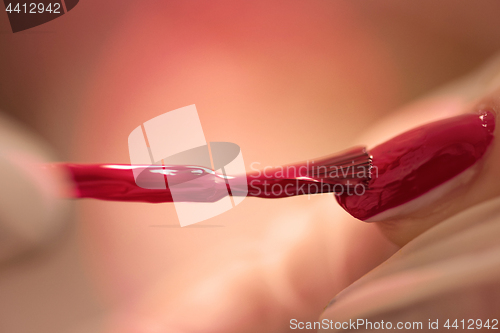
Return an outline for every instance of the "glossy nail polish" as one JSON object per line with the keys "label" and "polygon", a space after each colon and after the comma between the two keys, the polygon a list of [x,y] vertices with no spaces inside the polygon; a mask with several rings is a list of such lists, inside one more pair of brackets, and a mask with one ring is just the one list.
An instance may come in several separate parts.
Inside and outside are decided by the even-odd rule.
{"label": "glossy nail polish", "polygon": [[373,160],[372,177],[364,194],[360,196],[354,195],[345,195],[337,196],[337,201],[345,210],[358,219],[367,220],[389,209],[397,207],[421,196],[433,189],[457,176],[481,159],[492,142],[495,125],[495,114],[491,111],[485,110],[475,114],[465,114],[424,125],[404,133],[370,150]]}

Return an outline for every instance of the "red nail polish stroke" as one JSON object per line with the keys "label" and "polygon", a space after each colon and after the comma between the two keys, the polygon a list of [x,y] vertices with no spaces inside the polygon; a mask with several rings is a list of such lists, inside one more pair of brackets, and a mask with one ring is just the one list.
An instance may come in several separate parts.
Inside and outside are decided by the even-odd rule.
{"label": "red nail polish stroke", "polygon": [[404,133],[370,150],[373,160],[373,175],[363,196],[345,195],[337,196],[337,201],[345,210],[358,219],[366,220],[380,213],[408,202],[428,192],[434,188],[458,175],[473,165],[483,156],[493,139],[493,133],[495,126],[495,117],[492,111],[484,111],[478,114],[465,114],[427,124]]}

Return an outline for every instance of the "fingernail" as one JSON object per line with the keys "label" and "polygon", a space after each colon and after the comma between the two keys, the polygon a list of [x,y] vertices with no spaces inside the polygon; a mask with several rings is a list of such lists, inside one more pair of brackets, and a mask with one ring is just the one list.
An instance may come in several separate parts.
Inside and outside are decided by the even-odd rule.
{"label": "fingernail", "polygon": [[337,197],[337,201],[345,210],[358,219],[367,221],[379,214],[415,199],[462,173],[482,158],[493,140],[495,125],[495,112],[486,108],[477,113],[465,114],[427,124],[413,129],[391,139],[370,150],[373,160],[372,177],[364,194],[359,196],[346,194]]}

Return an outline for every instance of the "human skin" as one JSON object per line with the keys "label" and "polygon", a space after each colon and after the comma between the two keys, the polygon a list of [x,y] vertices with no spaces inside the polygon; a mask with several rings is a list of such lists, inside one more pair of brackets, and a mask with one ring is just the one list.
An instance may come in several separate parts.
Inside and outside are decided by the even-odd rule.
{"label": "human skin", "polygon": [[[414,239],[381,266],[367,274],[337,295],[320,317],[320,320],[342,322],[361,318],[365,321],[391,323],[394,327],[399,322],[422,323],[425,330],[431,321],[441,331],[447,330],[446,325],[458,325],[462,328],[486,329],[485,325],[495,327],[499,309],[498,300],[500,293],[500,272],[499,268],[500,248],[497,241],[500,228],[500,202],[499,197],[471,207],[443,221]],[[362,332],[373,331],[369,328],[361,325],[358,330]],[[328,332],[335,331],[329,328]]]}
{"label": "human skin", "polygon": [[[186,292],[168,300],[160,295],[166,295],[168,288],[161,282],[139,301],[112,319],[109,332],[135,332],[130,328],[153,327],[174,332],[247,332],[257,331],[266,332],[287,331],[288,321],[292,318],[304,321],[311,320],[316,303],[321,294],[332,292],[332,296],[338,292],[339,270],[351,269],[336,256],[343,247],[329,247],[329,244],[345,241],[354,242],[356,236],[365,241],[377,231],[361,229],[344,232],[341,237],[332,226],[317,228],[328,213],[319,205],[315,215],[304,225],[299,238],[285,246],[278,248],[277,260],[269,260],[269,252],[262,255],[255,254],[248,260],[242,260],[235,266],[220,267],[197,284],[190,286]],[[418,206],[409,214],[368,224],[379,228],[386,237],[399,246],[403,246],[415,239],[424,239],[410,248],[425,252],[427,242],[426,237],[439,245],[439,237],[446,239],[443,233],[463,232],[460,227],[464,222],[458,222],[455,228],[451,218],[445,230],[434,236],[434,226],[464,211],[500,195],[499,172],[494,166],[500,161],[500,150],[495,137],[490,149],[476,168],[474,177],[467,182],[456,179],[459,183],[452,189],[453,193],[448,189],[439,200],[424,206]],[[396,112],[396,119],[389,117],[361,140],[370,144],[376,144],[419,124],[477,110],[487,106],[496,112],[500,106],[500,59],[496,62],[462,81],[445,88]],[[365,285],[381,276],[389,280],[392,271],[384,271],[385,264],[340,294],[345,295],[337,305],[327,309],[321,318],[336,320],[338,314],[348,319],[365,313],[356,311],[356,305],[350,301],[350,295],[362,292]],[[337,213],[329,217],[356,226],[361,222]],[[405,271],[404,261],[390,258],[395,271]],[[441,257],[451,256],[459,250],[448,244]],[[297,216],[284,216],[289,224],[299,225]],[[308,242],[322,245],[303,254]],[[483,218],[477,213],[478,223],[496,214],[494,210]],[[473,303],[475,313],[488,304]],[[316,258],[315,264],[303,264],[310,258]],[[401,294],[401,299],[412,299],[403,292],[395,290]],[[458,315],[467,313],[460,312],[458,305],[453,307]],[[300,272],[294,271],[292,267],[302,267]],[[478,245],[481,241],[478,235],[474,240]],[[386,318],[404,318],[404,313],[394,317]],[[425,309],[416,307],[420,313],[425,313]],[[474,288],[467,297],[474,297]],[[328,252],[334,257],[321,256]],[[436,309],[436,316],[444,317]],[[412,308],[404,310],[413,314]],[[433,256],[427,252],[421,256]],[[326,265],[333,271],[325,270]],[[342,304],[348,306],[344,311]],[[257,248],[263,245],[253,245]]]}
{"label": "human skin", "polygon": [[[399,245],[403,245],[432,226],[467,208],[495,197],[500,193],[496,181],[499,174],[495,166],[500,160],[500,154],[497,142],[498,138],[494,138],[492,144],[483,158],[470,168],[470,174],[465,177],[457,177],[419,198],[412,204],[424,207],[415,211],[401,215],[395,214],[380,218],[377,224],[387,237]],[[497,116],[500,109],[500,62],[498,57],[481,70],[430,98],[409,106],[407,110],[402,112],[396,121],[403,123],[410,124],[413,126],[433,120],[464,113],[477,113],[482,110],[490,108]],[[372,142],[380,142],[387,138],[387,135],[381,135]],[[395,133],[400,133],[409,127],[402,124],[400,131],[396,129]],[[426,203],[426,198],[436,197],[432,203]],[[390,119],[388,123],[395,121]]]}
{"label": "human skin", "polygon": [[[367,321],[393,323],[411,321],[422,322],[426,329],[429,320],[440,323],[439,329],[443,329],[448,320],[452,324],[456,318],[470,318],[485,320],[495,319],[499,311],[497,299],[500,292],[498,262],[500,250],[497,239],[500,224],[498,171],[496,167],[500,160],[497,137],[489,152],[478,165],[473,167],[474,175],[466,181],[458,179],[453,180],[439,192],[442,197],[431,204],[427,204],[408,214],[390,217],[376,223],[388,238],[405,246],[386,262],[338,294],[330,303],[318,320],[338,322],[363,318]],[[462,99],[462,103],[452,102],[454,98],[449,99],[451,107],[446,114],[472,112],[489,106],[497,112],[500,105],[500,56],[480,71],[440,94],[444,101],[453,94]],[[409,108],[406,115],[408,122],[413,123],[412,112],[419,109],[419,104]],[[358,331],[370,331],[369,327],[361,327]],[[385,141],[385,136],[379,134],[378,141]],[[436,101],[440,99],[439,95],[432,97]]]}
{"label": "human skin", "polygon": [[[179,4],[165,7],[124,5],[117,11],[113,2],[87,1],[72,17],[77,24],[69,24],[65,18],[52,22],[65,33],[29,34],[7,41],[3,61],[2,106],[44,134],[64,155],[67,161],[87,163],[129,162],[124,139],[135,126],[161,113],[196,102],[207,139],[236,142],[242,146],[246,160],[276,165],[328,154],[354,144],[373,144],[404,129],[431,120],[436,116],[454,115],[471,92],[479,89],[477,84],[437,103],[414,107],[414,111],[395,110],[397,105],[478,64],[498,46],[496,17],[486,18],[497,7],[484,6],[477,18],[469,14],[469,5],[452,3],[439,12],[455,21],[427,15],[433,1],[400,8],[400,0],[381,6],[359,8],[352,2],[328,2],[328,8],[318,1],[318,7],[257,7],[245,18],[234,14],[246,12],[236,5],[220,2],[228,11]],[[183,229],[170,227],[177,222],[173,207],[96,202],[89,200],[78,204],[78,244],[84,267],[103,303],[117,313],[108,325],[111,331],[141,330],[186,325],[194,317],[205,313],[204,326],[224,322],[229,332],[242,325],[253,331],[252,323],[270,331],[286,322],[292,314],[314,319],[331,297],[388,257],[396,248],[377,233],[375,224],[368,225],[352,219],[327,196],[266,202],[251,200],[199,228]],[[240,311],[245,321],[226,322],[226,316],[254,296],[256,300]],[[227,296],[217,309],[213,298],[207,297],[207,289]],[[409,235],[394,233],[407,240],[415,234],[411,229],[425,224],[409,224]],[[411,18],[420,24],[408,25],[404,11],[411,10]],[[292,303],[289,295],[299,294],[297,302],[283,310],[283,304]],[[203,312],[208,308],[218,311],[219,317]],[[179,322],[169,321],[168,314],[178,317]],[[386,119],[385,124],[373,125],[377,119]],[[85,11],[95,19],[90,26]],[[93,5],[104,9],[96,14]],[[263,17],[258,15],[262,10],[270,15]],[[255,16],[262,25],[255,27]],[[265,271],[270,278],[260,278]],[[449,106],[429,107],[441,103]]]}
{"label": "human skin", "polygon": [[[206,136],[210,140],[237,142],[242,148],[247,165],[254,161],[267,165],[276,165],[323,155],[348,147],[356,133],[367,132],[372,122],[392,110],[399,80],[394,81],[394,64],[376,60],[387,51],[371,44],[375,39],[356,20],[351,37],[345,40],[330,36],[333,50],[343,45],[342,49],[353,56],[359,51],[355,48],[362,44],[377,66],[358,61],[355,67],[345,66],[346,60],[334,60],[330,51],[319,61],[311,59],[311,65],[298,66],[293,73],[294,59],[284,60],[285,72],[291,74],[275,77],[276,62],[268,65],[246,49],[253,45],[263,50],[274,45],[273,39],[263,39],[266,30],[250,36],[241,44],[229,32],[222,34],[222,40],[231,45],[230,51],[205,46],[206,37],[197,37],[198,28],[185,30],[187,45],[178,45],[169,53],[168,43],[162,43],[162,35],[148,35],[157,26],[168,28],[162,15],[155,15],[152,8],[138,12],[134,9],[113,36],[112,41],[101,57],[95,80],[82,101],[85,110],[78,132],[78,158],[91,162],[128,162],[127,150],[121,139],[140,123],[166,111],[185,105],[186,101],[196,101]],[[259,202],[248,199],[238,209],[219,216],[213,223],[228,226],[223,228],[201,229],[180,235],[176,229],[147,226],[177,223],[173,207],[151,207],[89,202],[81,203],[82,234],[86,248],[85,255],[103,294],[114,303],[145,292],[159,280],[170,280],[171,294],[178,292],[174,266],[184,275],[205,276],[194,268],[212,263],[214,271],[226,261],[236,260],[247,250],[239,244],[256,244],[266,233],[267,226],[285,223],[273,216],[285,215],[291,210],[309,210],[310,204],[306,197],[291,201]],[[342,68],[353,69],[341,75],[346,81],[355,80],[368,83],[355,84],[354,95],[344,100],[343,87],[321,77],[319,85],[309,88],[294,79],[311,72],[341,72]],[[302,43],[297,39],[293,44],[282,48],[305,59],[317,57],[317,49],[296,47]],[[130,46],[144,41],[148,51],[141,62],[133,62],[138,55],[128,52]],[[355,270],[360,274],[383,260],[386,249],[380,244],[380,260]],[[118,80],[125,67],[134,63],[124,80]],[[350,27],[350,23],[326,17],[325,21],[342,22],[344,30]],[[332,14],[341,18],[348,14],[339,7]],[[265,78],[252,69],[255,65],[266,72]],[[282,95],[278,90],[289,84],[293,87]],[[364,260],[353,260],[350,265],[364,266]],[[324,33],[321,26],[309,25],[317,33]],[[236,63],[227,60],[227,53],[236,55]],[[397,73],[404,76],[420,78],[416,73]],[[296,99],[292,97],[294,88],[302,92]],[[207,53],[213,55],[214,62],[206,63]],[[181,256],[165,254],[177,253],[178,249],[186,249]],[[221,36],[220,30],[214,27],[213,36]],[[295,13],[290,9],[289,20],[293,22]],[[266,27],[276,29],[270,18]],[[114,129],[114,136],[107,135],[109,127]],[[321,299],[315,307],[321,308],[325,301]],[[307,114],[301,106],[316,112]],[[332,245],[332,252],[344,252]],[[361,37],[364,43],[351,43]],[[87,136],[89,132],[100,134],[94,137]],[[170,61],[162,58],[167,53]],[[270,76],[277,78],[267,83]],[[341,275],[340,280],[350,283]],[[371,144],[366,140],[358,144]],[[360,234],[355,239],[365,239]],[[100,253],[110,253],[105,258]],[[288,224],[300,223],[294,220]],[[366,238],[372,237],[367,231]]]}

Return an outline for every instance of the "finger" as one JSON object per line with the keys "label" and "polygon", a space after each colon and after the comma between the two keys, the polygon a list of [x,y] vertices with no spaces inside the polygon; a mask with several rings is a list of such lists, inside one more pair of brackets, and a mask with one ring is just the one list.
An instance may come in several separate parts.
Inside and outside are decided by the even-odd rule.
{"label": "finger", "polygon": [[[500,294],[500,247],[496,238],[500,230],[500,202],[497,198],[471,208],[443,222],[417,238],[378,268],[368,274],[338,295],[322,315],[322,319],[332,320],[342,322],[361,318],[374,322],[421,322],[427,326],[430,318],[434,323],[437,319],[443,324],[450,318],[462,318],[488,319],[495,318],[499,311],[498,298]],[[362,325],[359,330],[364,331],[369,329]]]}
{"label": "finger", "polygon": [[[498,260],[500,250],[496,237],[500,231],[500,220],[497,164],[500,160],[496,137],[490,150],[477,169],[474,177],[462,187],[455,188],[455,193],[442,193],[444,201],[420,207],[422,211],[438,212],[430,215],[419,215],[418,210],[404,216],[396,216],[376,223],[394,242],[408,243],[396,254],[380,266],[337,295],[320,318],[337,322],[362,318],[372,321],[421,321],[426,325],[429,320],[475,316],[481,318],[498,313],[498,283],[500,275]],[[468,83],[462,81],[461,88],[468,86],[470,90],[446,90],[446,94],[436,95],[407,109],[407,113],[399,119],[408,127],[412,127],[411,119],[419,118],[423,123],[425,116],[415,114],[433,104],[453,100],[453,93],[460,94],[469,91],[469,95],[459,103],[446,111],[445,103],[435,109],[436,114],[428,115],[428,119],[440,117],[440,109],[445,115],[465,113],[486,107],[498,110],[500,95],[500,67],[488,65],[489,73],[480,72],[481,80],[475,79]],[[466,101],[470,96],[474,96],[474,101]],[[393,127],[392,132],[398,131]]]}
{"label": "finger", "polygon": [[[493,140],[486,143],[484,153],[478,154],[476,161],[472,165],[468,164],[453,174],[451,170],[457,165],[447,156],[423,174],[426,178],[430,176],[436,181],[428,188],[419,193],[401,186],[395,190],[402,192],[398,196],[406,196],[410,199],[380,210],[370,216],[357,215],[362,219],[376,222],[389,238],[400,245],[404,244],[439,222],[467,208],[496,196],[500,194],[497,180],[500,175],[494,166],[500,161],[500,150],[493,132]],[[367,139],[370,144],[380,142],[418,124],[455,115],[468,113],[473,114],[485,110],[490,110],[492,117],[500,110],[500,87],[497,79],[500,75],[500,66],[490,80],[481,80],[473,79],[469,86],[481,85],[482,91],[489,93],[471,103],[466,103],[467,98],[461,98],[459,94],[467,84],[463,81],[457,91],[447,89],[446,93],[437,95],[416,103],[396,115],[397,122],[391,121],[381,125],[382,130],[377,130]],[[356,197],[346,198],[342,205],[356,216],[355,212],[360,203],[378,194],[368,188],[366,196],[360,198]],[[478,113],[477,132],[479,136],[490,135],[487,129],[483,129]],[[443,145],[443,149],[450,147],[446,141],[440,138],[432,145]],[[465,131],[461,129],[452,134],[468,136],[471,129]],[[376,175],[371,184],[385,176],[383,172]],[[399,143],[400,136],[391,141],[396,143],[400,146],[408,143]],[[431,143],[419,147],[419,151],[425,150]],[[441,180],[433,176],[438,174],[446,175]],[[385,143],[371,150],[377,152]],[[388,195],[388,189],[383,188],[381,193]],[[472,116],[467,118],[467,122],[474,121]],[[477,94],[477,88],[469,97]],[[395,166],[402,168],[398,161]],[[475,143],[471,147],[478,148]],[[468,143],[464,141],[464,148]],[[412,155],[411,158],[420,159]],[[492,128],[494,123],[491,118]],[[489,82],[485,86],[484,81]]]}
{"label": "finger", "polygon": [[46,243],[56,235],[67,221],[67,215],[69,203],[60,198],[60,185],[64,184],[64,177],[55,170],[44,169],[39,167],[50,160],[51,152],[42,140],[4,115],[0,114],[0,228],[2,235],[0,242],[0,263],[8,260],[23,252]]}

